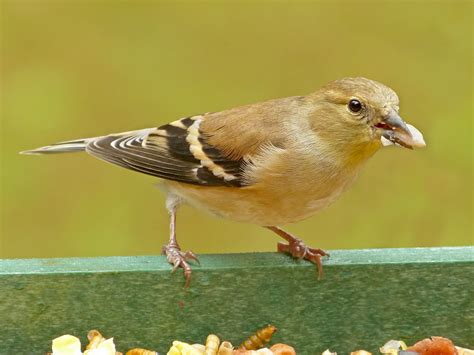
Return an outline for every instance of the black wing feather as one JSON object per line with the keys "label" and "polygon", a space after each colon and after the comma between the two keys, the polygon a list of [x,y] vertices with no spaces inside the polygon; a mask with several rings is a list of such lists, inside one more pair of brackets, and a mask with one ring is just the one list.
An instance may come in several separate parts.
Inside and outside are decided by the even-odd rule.
{"label": "black wing feather", "polygon": [[245,163],[244,159],[234,160],[225,156],[216,148],[208,144],[205,138],[200,136],[199,141],[205,154],[215,164],[224,169],[225,173],[232,176],[232,180],[217,176],[197,158],[193,154],[190,149],[190,145],[186,138],[188,134],[188,129],[195,121],[191,118],[186,118],[179,121],[153,129],[130,132],[100,137],[90,142],[86,147],[86,151],[95,157],[131,170],[170,180],[205,186],[224,186],[239,187],[244,185],[242,175]]}

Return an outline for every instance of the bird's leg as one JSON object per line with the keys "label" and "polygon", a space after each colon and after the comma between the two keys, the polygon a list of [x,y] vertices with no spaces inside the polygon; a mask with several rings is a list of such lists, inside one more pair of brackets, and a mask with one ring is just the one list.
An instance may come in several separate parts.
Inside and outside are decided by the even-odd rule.
{"label": "bird's leg", "polygon": [[323,270],[321,258],[323,256],[330,256],[326,252],[321,249],[311,248],[305,245],[302,240],[294,236],[278,227],[274,226],[267,226],[266,228],[272,231],[278,235],[286,240],[289,243],[287,244],[279,242],[277,245],[278,252],[288,253],[295,258],[300,259],[305,259],[317,265],[318,271],[318,279],[321,279],[323,275]]}
{"label": "bird's leg", "polygon": [[185,288],[188,288],[190,283],[192,270],[188,262],[189,260],[193,260],[199,263],[199,261],[194,253],[190,251],[184,252],[180,248],[176,238],[176,214],[177,204],[171,204],[171,206],[167,205],[170,217],[170,236],[169,243],[162,248],[162,253],[166,255],[168,262],[173,266],[172,273],[178,268],[183,268],[184,272],[185,280]]}

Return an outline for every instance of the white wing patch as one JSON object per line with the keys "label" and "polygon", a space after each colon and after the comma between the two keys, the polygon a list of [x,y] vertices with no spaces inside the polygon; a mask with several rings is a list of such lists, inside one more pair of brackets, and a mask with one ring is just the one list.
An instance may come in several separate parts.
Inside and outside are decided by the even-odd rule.
{"label": "white wing patch", "polygon": [[200,161],[202,166],[207,168],[217,177],[222,178],[226,181],[230,181],[238,179],[237,177],[231,174],[226,173],[224,169],[220,166],[214,163],[214,161],[210,158],[207,155],[204,151],[201,143],[199,140],[200,135],[199,128],[202,119],[198,119],[188,128],[188,132],[186,140],[189,144],[191,152],[196,159]]}

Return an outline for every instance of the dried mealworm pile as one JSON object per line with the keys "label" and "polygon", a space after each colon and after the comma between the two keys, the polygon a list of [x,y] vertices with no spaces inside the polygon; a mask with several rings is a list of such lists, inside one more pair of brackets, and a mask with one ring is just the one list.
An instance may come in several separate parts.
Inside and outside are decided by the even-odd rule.
{"label": "dried mealworm pile", "polygon": [[[221,341],[217,335],[213,334],[208,335],[204,344],[191,344],[176,340],[172,344],[166,355],[292,355],[296,355],[295,349],[289,345],[280,343],[267,347],[276,329],[272,324],[260,329],[243,341],[240,346],[235,347],[228,341]],[[403,341],[391,340],[379,349],[381,354],[388,355],[474,355],[474,351],[454,346],[450,339],[439,337],[426,338],[409,347]],[[91,330],[88,334],[89,342],[82,353],[80,340],[72,335],[64,335],[53,340],[52,351],[49,355],[123,355],[123,353],[117,351],[112,338],[106,339],[98,330]],[[127,351],[125,355],[158,355],[157,351],[135,348]],[[351,353],[351,355],[373,355],[365,350],[359,350]],[[321,355],[338,355],[328,349]]]}

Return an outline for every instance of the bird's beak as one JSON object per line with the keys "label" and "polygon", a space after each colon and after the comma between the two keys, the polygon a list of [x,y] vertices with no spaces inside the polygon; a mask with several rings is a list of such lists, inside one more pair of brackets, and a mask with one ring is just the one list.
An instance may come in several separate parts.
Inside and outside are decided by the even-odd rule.
{"label": "bird's beak", "polygon": [[375,125],[376,129],[380,131],[382,143],[384,145],[389,145],[396,144],[411,149],[415,147],[419,148],[427,146],[420,131],[410,124],[406,124],[395,110],[390,110],[386,116],[380,122]]}

